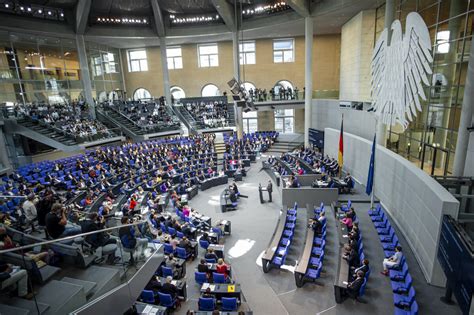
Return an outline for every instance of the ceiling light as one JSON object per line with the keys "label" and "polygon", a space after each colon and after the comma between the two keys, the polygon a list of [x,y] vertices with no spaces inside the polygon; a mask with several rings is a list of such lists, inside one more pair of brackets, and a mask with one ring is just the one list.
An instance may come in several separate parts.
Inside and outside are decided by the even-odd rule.
{"label": "ceiling light", "polygon": [[7,3],[5,3],[5,7],[8,8],[9,8],[9,4]]}
{"label": "ceiling light", "polygon": [[42,10],[40,8],[38,11],[39,14],[42,14]]}
{"label": "ceiling light", "polygon": [[28,12],[31,12],[32,10],[29,6],[27,9]]}

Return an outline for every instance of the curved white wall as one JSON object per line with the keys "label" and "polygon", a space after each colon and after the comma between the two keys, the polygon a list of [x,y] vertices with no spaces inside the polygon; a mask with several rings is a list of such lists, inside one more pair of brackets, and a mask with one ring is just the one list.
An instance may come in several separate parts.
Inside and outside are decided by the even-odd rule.
{"label": "curved white wall", "polygon": [[[445,286],[445,277],[436,258],[438,247],[442,218],[443,214],[449,214],[456,218],[458,213],[459,203],[454,197],[437,182],[426,173],[407,160],[393,152],[377,144],[376,153],[374,184],[376,197],[381,201],[383,205],[404,235],[413,251],[419,263],[428,283],[440,286]],[[349,171],[355,179],[364,185],[367,181],[372,142],[359,136],[344,132],[344,170]],[[325,128],[325,153],[333,157],[337,157],[340,130]]]}

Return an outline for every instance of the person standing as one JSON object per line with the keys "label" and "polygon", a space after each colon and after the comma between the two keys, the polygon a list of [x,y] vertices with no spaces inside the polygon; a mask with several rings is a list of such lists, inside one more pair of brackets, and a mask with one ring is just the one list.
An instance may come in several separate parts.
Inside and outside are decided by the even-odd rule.
{"label": "person standing", "polygon": [[35,204],[35,195],[32,193],[30,193],[27,198],[27,200],[23,203],[22,208],[23,209],[26,220],[25,224],[30,225],[31,225],[32,231],[35,231],[34,225],[34,221],[38,220],[37,219],[37,210]]}
{"label": "person standing", "polygon": [[267,186],[267,190],[269,197],[269,202],[272,202],[272,193],[273,189],[272,188],[272,184],[271,180],[269,180]]}

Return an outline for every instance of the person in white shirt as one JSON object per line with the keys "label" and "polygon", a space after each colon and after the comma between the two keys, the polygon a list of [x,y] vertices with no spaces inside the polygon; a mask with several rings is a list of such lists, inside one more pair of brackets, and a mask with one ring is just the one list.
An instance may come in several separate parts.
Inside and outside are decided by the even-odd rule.
{"label": "person in white shirt", "polygon": [[31,224],[34,231],[33,221],[34,222],[37,218],[37,210],[35,204],[35,195],[32,193],[28,195],[27,200],[23,203],[22,207],[24,214],[26,218],[26,222],[27,224]]}
{"label": "person in white shirt", "polygon": [[401,262],[402,256],[403,258],[402,247],[400,246],[396,246],[395,251],[395,253],[390,257],[383,260],[383,269],[385,270],[380,273],[388,277],[389,272],[388,269],[392,267],[399,266]]}

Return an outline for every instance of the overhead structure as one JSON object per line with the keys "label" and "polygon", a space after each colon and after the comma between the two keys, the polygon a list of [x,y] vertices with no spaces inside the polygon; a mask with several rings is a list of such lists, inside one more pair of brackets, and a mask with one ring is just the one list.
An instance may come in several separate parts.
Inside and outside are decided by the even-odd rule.
{"label": "overhead structure", "polygon": [[77,3],[75,11],[75,26],[76,34],[80,35],[84,34],[87,27],[89,15],[91,7],[91,1],[93,0],[82,0]]}
{"label": "overhead structure", "polygon": [[212,3],[221,17],[228,29],[234,32],[237,30],[237,24],[236,17],[233,6],[225,0],[212,0]]}
{"label": "overhead structure", "polygon": [[306,17],[310,16],[310,10],[309,1],[307,0],[287,0],[286,3],[296,12],[301,16],[306,18]]}
{"label": "overhead structure", "polygon": [[163,37],[167,35],[166,34],[165,26],[162,13],[159,5],[158,0],[150,0],[152,8],[154,21],[155,30],[159,37]]}

